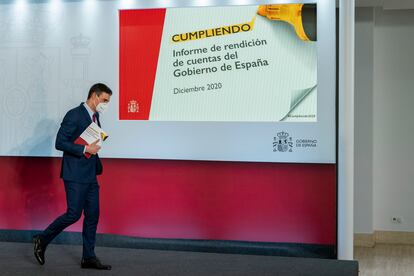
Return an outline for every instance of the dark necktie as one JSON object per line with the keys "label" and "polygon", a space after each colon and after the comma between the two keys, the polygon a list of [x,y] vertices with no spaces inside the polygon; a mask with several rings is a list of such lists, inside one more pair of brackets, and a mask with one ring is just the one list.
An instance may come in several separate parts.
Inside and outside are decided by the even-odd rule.
{"label": "dark necktie", "polygon": [[92,116],[92,121],[96,123],[97,119],[96,114],[95,112]]}

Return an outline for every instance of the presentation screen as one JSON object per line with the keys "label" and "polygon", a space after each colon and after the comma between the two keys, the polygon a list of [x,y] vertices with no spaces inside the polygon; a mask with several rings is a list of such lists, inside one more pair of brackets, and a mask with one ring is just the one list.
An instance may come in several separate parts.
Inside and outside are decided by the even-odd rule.
{"label": "presentation screen", "polygon": [[0,126],[0,156],[62,156],[54,147],[55,137],[65,113],[85,101],[90,86],[98,81],[107,84],[114,92],[107,112],[101,116],[102,127],[109,136],[103,144],[100,156],[110,158],[129,158],[277,162],[322,163],[335,163],[336,134],[335,123],[336,68],[335,61],[335,4],[330,1],[306,1],[289,3],[277,0],[260,4],[253,0],[245,6],[227,6],[199,7],[197,1],[188,7],[164,6],[160,2],[146,1],[96,1],[32,3],[28,2],[0,4]]}
{"label": "presentation screen", "polygon": [[[317,23],[316,4],[278,4],[270,5],[235,7],[187,8],[177,8],[157,10],[126,10],[120,12],[121,32],[121,90],[120,120],[176,121],[265,122],[317,122]],[[149,28],[148,21],[152,24]]]}

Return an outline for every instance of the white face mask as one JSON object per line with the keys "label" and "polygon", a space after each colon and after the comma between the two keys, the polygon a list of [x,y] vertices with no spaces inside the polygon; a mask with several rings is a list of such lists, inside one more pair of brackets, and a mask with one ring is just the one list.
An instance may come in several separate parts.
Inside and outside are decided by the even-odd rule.
{"label": "white face mask", "polygon": [[[107,103],[98,103],[97,107],[96,105],[96,110],[99,114],[103,114],[107,109],[109,104]],[[99,97],[97,95],[97,97],[99,101]]]}
{"label": "white face mask", "polygon": [[99,103],[96,107],[96,109],[98,113],[102,114],[106,111],[108,107],[108,103]]}

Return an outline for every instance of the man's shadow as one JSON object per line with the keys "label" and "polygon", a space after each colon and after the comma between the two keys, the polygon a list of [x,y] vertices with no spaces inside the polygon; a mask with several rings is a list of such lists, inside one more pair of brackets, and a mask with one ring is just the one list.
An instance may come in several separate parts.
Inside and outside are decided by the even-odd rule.
{"label": "man's shadow", "polygon": [[[60,210],[62,205],[58,200],[64,192],[63,185],[59,177],[60,171],[60,158],[56,158],[52,157],[52,152],[58,127],[57,123],[50,119],[44,119],[37,124],[32,134],[22,143],[16,146],[11,152],[19,157],[13,158],[15,170],[15,177],[14,190],[19,192],[20,196],[20,202],[24,207],[23,211],[25,218],[19,229],[30,230],[24,240],[30,240],[32,235],[38,232],[38,230],[46,228],[48,224],[52,222],[56,215],[61,213],[65,210]],[[37,263],[33,255],[32,247],[30,252],[22,252],[26,260],[31,263]]]}

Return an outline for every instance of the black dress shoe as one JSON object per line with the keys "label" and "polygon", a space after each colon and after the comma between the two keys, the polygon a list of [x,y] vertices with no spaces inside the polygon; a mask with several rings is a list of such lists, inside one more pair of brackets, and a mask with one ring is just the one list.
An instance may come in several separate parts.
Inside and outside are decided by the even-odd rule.
{"label": "black dress shoe", "polygon": [[45,254],[46,246],[40,235],[35,235],[34,237],[33,235],[34,249],[34,254],[39,264],[44,265],[45,261]]}
{"label": "black dress shoe", "polygon": [[98,258],[94,257],[90,258],[83,258],[81,262],[81,268],[85,268],[103,270],[111,270],[112,267],[110,265],[106,265],[102,264]]}

